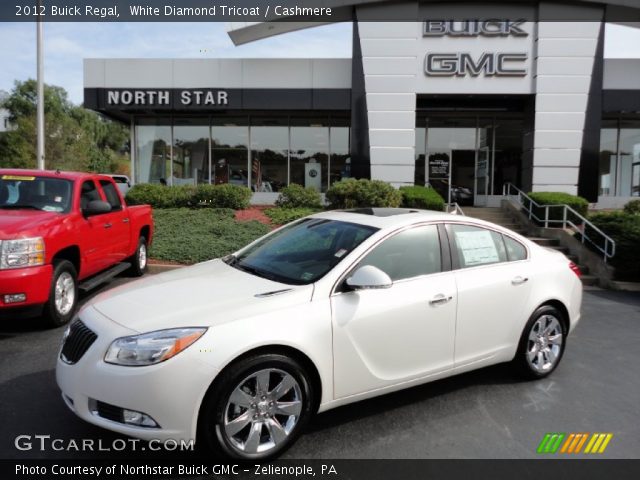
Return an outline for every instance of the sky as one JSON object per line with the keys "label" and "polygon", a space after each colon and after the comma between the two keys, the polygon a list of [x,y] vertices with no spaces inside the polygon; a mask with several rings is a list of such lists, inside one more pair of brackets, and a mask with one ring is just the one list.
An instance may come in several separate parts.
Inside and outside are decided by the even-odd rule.
{"label": "sky", "polygon": [[[45,24],[45,83],[64,87],[68,91],[70,99],[77,104],[82,103],[83,87],[82,58],[207,58],[230,57],[257,58],[273,57],[306,58],[351,57],[351,24],[347,23],[328,25],[282,35],[236,47],[225,32],[225,23],[62,23],[52,22]],[[36,26],[32,23],[0,23],[0,90],[11,91],[15,80],[24,80],[36,77]],[[640,58],[640,29],[617,25],[607,25],[605,39],[605,58]]]}

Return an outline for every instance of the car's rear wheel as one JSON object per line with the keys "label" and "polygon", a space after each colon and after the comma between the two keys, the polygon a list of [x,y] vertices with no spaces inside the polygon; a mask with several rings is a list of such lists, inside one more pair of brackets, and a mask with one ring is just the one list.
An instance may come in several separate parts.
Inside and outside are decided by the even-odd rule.
{"label": "car's rear wheel", "polygon": [[50,289],[49,298],[44,307],[43,316],[47,324],[52,327],[59,327],[69,322],[73,316],[77,307],[78,297],[77,272],[73,264],[66,260],[54,261],[54,270]]}
{"label": "car's rear wheel", "polygon": [[312,414],[313,398],[312,386],[304,369],[296,360],[280,354],[263,354],[246,358],[225,369],[213,389],[205,399],[201,415],[200,430],[210,448],[232,458],[250,460],[264,460],[280,454],[294,442]]}
{"label": "car's rear wheel", "polygon": [[562,359],[566,343],[566,332],[563,315],[556,307],[546,305],[537,309],[529,320],[523,332],[514,362],[524,376],[535,379],[544,378],[553,372]]}

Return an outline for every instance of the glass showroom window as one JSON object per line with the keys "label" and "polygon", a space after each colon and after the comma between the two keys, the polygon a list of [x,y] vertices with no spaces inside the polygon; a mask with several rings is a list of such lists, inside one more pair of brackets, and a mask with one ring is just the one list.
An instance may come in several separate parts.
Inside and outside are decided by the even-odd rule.
{"label": "glass showroom window", "polygon": [[599,180],[599,195],[604,196],[611,196],[615,195],[616,187],[617,156],[617,139],[618,135],[617,120],[603,120],[600,138]]}
{"label": "glass showroom window", "polygon": [[135,128],[135,140],[136,144],[135,153],[135,161],[134,170],[136,183],[161,183],[169,181],[171,169],[171,120],[168,118],[160,118],[148,119],[144,118],[138,119]]}
{"label": "glass showroom window", "polygon": [[620,124],[619,143],[619,155],[618,159],[619,163],[619,185],[618,196],[640,196],[640,121],[633,121],[621,120]]}
{"label": "glass showroom window", "polygon": [[229,183],[244,186],[249,186],[248,146],[249,142],[248,117],[213,117],[212,122],[212,129],[211,152],[213,170],[212,183],[217,184]]}
{"label": "glass showroom window", "polygon": [[290,183],[295,183],[307,187],[312,187],[321,192],[326,191],[328,182],[329,129],[327,118],[318,118],[309,119],[301,118],[292,118],[290,134]]}
{"label": "glass showroom window", "polygon": [[[426,146],[426,130],[424,127],[416,126],[415,133],[416,144],[415,145],[415,161],[414,184],[420,186],[425,186],[427,182],[426,175],[426,162],[425,158]],[[424,119],[418,118],[418,119],[424,125]]]}
{"label": "glass showroom window", "polygon": [[208,118],[175,118],[173,134],[173,160],[172,185],[194,185],[198,183],[209,183],[209,133]]}
{"label": "glass showroom window", "polygon": [[521,187],[522,167],[522,147],[524,126],[521,119],[515,119],[496,117],[494,126],[495,132],[494,157],[494,167],[492,171],[493,178],[492,182],[494,195],[502,195],[503,185],[508,182],[520,188]]}
{"label": "glass showroom window", "polygon": [[331,120],[330,135],[330,160],[329,167],[330,171],[329,178],[329,185],[344,178],[351,178],[351,166],[349,136],[350,137],[349,118],[334,118]]}
{"label": "glass showroom window", "polygon": [[287,118],[259,117],[252,117],[251,122],[250,136],[251,140],[251,187],[253,191],[264,192],[276,192],[288,184],[288,165],[289,131]]}

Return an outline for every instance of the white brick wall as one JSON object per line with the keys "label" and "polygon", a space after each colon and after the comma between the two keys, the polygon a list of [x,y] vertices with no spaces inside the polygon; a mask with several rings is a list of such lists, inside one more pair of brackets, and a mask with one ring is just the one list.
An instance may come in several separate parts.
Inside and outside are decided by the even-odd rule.
{"label": "white brick wall", "polygon": [[359,22],[360,43],[363,59],[363,65],[368,114],[371,169],[371,178],[376,179],[383,179],[397,186],[414,184],[415,154],[416,65],[418,59],[415,54],[417,42],[421,34],[421,23],[393,22]]}
{"label": "white brick wall", "polygon": [[532,190],[537,191],[553,190],[576,194],[578,181],[580,158],[591,77],[600,29],[600,22],[539,22],[537,31],[535,92],[536,91]]}

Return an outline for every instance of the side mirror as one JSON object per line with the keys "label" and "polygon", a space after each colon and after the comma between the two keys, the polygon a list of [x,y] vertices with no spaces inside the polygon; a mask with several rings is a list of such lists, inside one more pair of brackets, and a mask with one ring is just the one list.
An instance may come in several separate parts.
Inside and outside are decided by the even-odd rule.
{"label": "side mirror", "polygon": [[393,282],[387,274],[375,266],[367,265],[357,269],[353,275],[346,279],[346,284],[357,290],[360,289],[375,289],[390,288]]}
{"label": "side mirror", "polygon": [[108,202],[100,200],[91,200],[88,204],[83,210],[83,214],[87,216],[96,215],[110,212],[112,210],[111,206]]}

